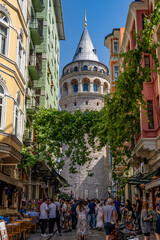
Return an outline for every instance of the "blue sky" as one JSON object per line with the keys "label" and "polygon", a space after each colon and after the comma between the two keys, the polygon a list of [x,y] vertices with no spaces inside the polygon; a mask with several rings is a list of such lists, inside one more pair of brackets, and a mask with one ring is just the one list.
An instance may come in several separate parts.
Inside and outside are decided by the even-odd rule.
{"label": "blue sky", "polygon": [[84,26],[84,13],[86,8],[87,22],[87,28],[94,46],[97,50],[97,54],[101,62],[108,66],[109,60],[109,52],[104,45],[104,40],[105,36],[112,32],[113,28],[125,27],[125,25],[129,8],[129,4],[134,0],[73,0],[61,0],[62,2],[63,15],[65,34],[65,41],[60,41],[60,75],[61,75],[63,67],[70,62],[71,62],[81,36]]}

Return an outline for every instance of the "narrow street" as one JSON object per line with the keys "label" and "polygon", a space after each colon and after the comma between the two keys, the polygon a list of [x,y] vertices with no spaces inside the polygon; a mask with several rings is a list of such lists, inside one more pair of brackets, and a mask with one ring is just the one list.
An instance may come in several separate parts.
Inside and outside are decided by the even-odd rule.
{"label": "narrow street", "polygon": [[[73,232],[66,233],[62,233],[62,236],[58,236],[60,235],[57,233],[52,237],[49,236],[45,238],[40,236],[40,232],[39,234],[32,234],[30,239],[28,240],[51,240],[55,239],[60,240],[77,240],[76,231],[71,231]],[[87,238],[87,240],[105,240],[105,233],[102,231],[93,230],[89,230],[89,234]],[[151,240],[155,240],[154,232],[153,234],[152,232],[150,239]],[[143,240],[144,238],[142,234],[140,237],[139,235],[139,240]]]}

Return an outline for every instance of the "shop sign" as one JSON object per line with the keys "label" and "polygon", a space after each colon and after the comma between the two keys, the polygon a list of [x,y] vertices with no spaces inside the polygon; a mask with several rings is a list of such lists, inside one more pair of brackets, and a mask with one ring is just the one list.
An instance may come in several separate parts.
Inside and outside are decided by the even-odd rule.
{"label": "shop sign", "polygon": [[8,240],[7,228],[6,227],[5,221],[1,220],[3,221],[0,221],[0,240]]}

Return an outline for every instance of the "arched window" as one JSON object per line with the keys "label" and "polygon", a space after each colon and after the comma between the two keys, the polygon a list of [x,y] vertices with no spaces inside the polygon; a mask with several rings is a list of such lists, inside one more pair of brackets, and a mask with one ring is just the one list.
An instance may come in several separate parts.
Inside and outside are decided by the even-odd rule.
{"label": "arched window", "polygon": [[88,83],[84,83],[83,86],[83,91],[88,91]]}
{"label": "arched window", "polygon": [[7,52],[7,47],[8,35],[8,31],[9,25],[7,16],[2,12],[0,12],[0,53],[4,54],[5,56]]}
{"label": "arched window", "polygon": [[23,29],[20,29],[20,31],[17,36],[17,58],[16,62],[17,60],[17,64],[19,68],[19,69],[24,76],[24,70],[25,70],[23,66],[26,64],[24,64],[25,62],[25,53],[23,41]]}
{"label": "arched window", "polygon": [[78,92],[78,84],[74,84],[74,92]]}
{"label": "arched window", "polygon": [[3,110],[4,96],[4,90],[2,86],[0,84],[0,130],[2,127],[2,120]]}
{"label": "arched window", "polygon": [[97,92],[98,91],[98,87],[96,83],[94,83],[94,92]]}
{"label": "arched window", "polygon": [[93,70],[96,71],[99,69],[96,67],[95,66]]}
{"label": "arched window", "polygon": [[76,66],[74,69],[74,71],[78,72],[76,71],[78,71],[78,67]]}
{"label": "arched window", "polygon": [[83,68],[84,72],[86,70],[88,70],[88,66],[85,65]]}

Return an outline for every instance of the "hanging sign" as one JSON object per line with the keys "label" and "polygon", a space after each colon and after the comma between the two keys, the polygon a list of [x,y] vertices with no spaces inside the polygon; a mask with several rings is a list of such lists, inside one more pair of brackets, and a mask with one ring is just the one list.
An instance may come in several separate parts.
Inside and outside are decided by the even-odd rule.
{"label": "hanging sign", "polygon": [[7,232],[7,230],[6,226],[5,221],[1,220],[3,221],[0,221],[0,240],[9,240]]}

